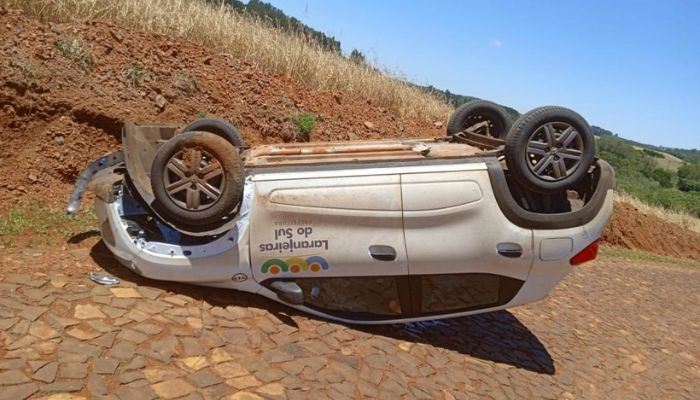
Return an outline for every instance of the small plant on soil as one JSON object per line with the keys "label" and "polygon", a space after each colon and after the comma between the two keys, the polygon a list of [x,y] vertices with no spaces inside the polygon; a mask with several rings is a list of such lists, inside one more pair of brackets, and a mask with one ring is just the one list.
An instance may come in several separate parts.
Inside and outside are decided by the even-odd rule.
{"label": "small plant on soil", "polygon": [[303,135],[305,140],[310,140],[310,134],[314,128],[317,117],[315,114],[309,113],[303,113],[297,115],[294,120],[299,130]]}
{"label": "small plant on soil", "polygon": [[145,80],[150,79],[150,72],[146,68],[139,64],[131,63],[122,70],[122,74],[128,86],[133,87],[139,86]]}
{"label": "small plant on soil", "polygon": [[172,85],[177,89],[187,94],[195,94],[198,90],[197,84],[192,76],[186,73],[179,73],[174,75],[172,79]]}
{"label": "small plant on soil", "polygon": [[207,113],[203,111],[199,111],[195,116],[196,119],[203,119],[207,117]]}
{"label": "small plant on soil", "polygon": [[91,69],[94,65],[94,60],[91,48],[84,41],[77,37],[72,36],[65,39],[56,41],[55,46],[64,57],[72,61],[85,69]]}

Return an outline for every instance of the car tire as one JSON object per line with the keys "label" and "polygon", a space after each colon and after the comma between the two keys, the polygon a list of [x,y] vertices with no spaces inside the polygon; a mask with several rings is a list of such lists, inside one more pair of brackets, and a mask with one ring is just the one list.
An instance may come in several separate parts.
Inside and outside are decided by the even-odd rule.
{"label": "car tire", "polygon": [[511,129],[505,141],[505,158],[508,169],[517,181],[532,190],[543,193],[549,193],[569,189],[584,177],[595,160],[595,140],[590,127],[584,118],[572,110],[555,106],[548,106],[534,109],[518,118]]}
{"label": "car tire", "polygon": [[176,225],[195,226],[212,225],[232,214],[241,201],[243,195],[244,177],[243,164],[235,147],[225,139],[213,133],[207,132],[187,132],[174,137],[160,147],[154,158],[151,169],[151,185],[155,196],[154,205],[167,221]]}
{"label": "car tire", "polygon": [[489,119],[489,136],[496,138],[505,138],[511,127],[511,120],[509,115],[504,108],[492,102],[481,100],[474,100],[463,104],[456,109],[451,115],[447,125],[447,135],[451,136],[462,131],[475,124]]}
{"label": "car tire", "polygon": [[215,134],[224,138],[240,150],[246,147],[246,144],[242,137],[236,128],[224,120],[209,118],[202,118],[204,119],[199,119],[189,124],[181,130],[182,133],[197,131],[209,132]]}

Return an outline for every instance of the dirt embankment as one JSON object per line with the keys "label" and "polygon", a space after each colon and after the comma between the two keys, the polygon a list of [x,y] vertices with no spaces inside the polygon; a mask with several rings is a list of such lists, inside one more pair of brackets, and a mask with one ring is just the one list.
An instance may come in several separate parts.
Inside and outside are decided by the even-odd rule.
{"label": "dirt embankment", "polygon": [[[444,132],[431,121],[401,118],[394,112],[335,93],[312,91],[284,76],[270,76],[227,55],[175,38],[123,29],[109,22],[100,21],[81,24],[44,24],[19,13],[0,9],[0,215],[13,204],[39,202],[57,210],[62,208],[77,174],[89,161],[119,148],[122,120],[186,123],[203,114],[227,119],[237,126],[249,144],[308,140],[296,128],[293,117],[306,111],[320,116],[310,140],[374,139],[400,137],[438,136]],[[668,255],[700,259],[700,236],[652,216],[642,214],[626,204],[616,204],[616,213],[604,237],[606,243]]]}
{"label": "dirt embankment", "polygon": [[602,238],[604,243],[632,249],[638,249],[668,256],[700,260],[700,234],[690,231],[679,226],[665,221],[657,216],[645,214],[628,203],[616,202],[613,216]]}
{"label": "dirt embankment", "polygon": [[[83,24],[44,24],[14,11],[0,10],[0,177],[0,211],[8,204],[33,198],[45,200],[59,207],[78,172],[91,160],[117,148],[123,120],[187,123],[204,114],[228,119],[240,130],[249,144],[299,141],[306,140],[294,123],[294,116],[307,111],[320,116],[310,137],[313,141],[426,136],[440,135],[443,131],[430,121],[400,118],[394,113],[371,104],[350,99],[342,93],[313,92],[284,76],[270,76],[227,55],[175,38],[122,29],[109,22],[90,22]],[[85,44],[90,53],[81,52],[80,44]]]}

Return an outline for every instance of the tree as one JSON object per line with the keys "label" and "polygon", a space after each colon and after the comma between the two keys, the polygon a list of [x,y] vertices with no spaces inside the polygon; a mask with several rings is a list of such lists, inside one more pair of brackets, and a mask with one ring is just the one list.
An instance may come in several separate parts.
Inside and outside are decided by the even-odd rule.
{"label": "tree", "polygon": [[700,164],[695,164],[687,163],[679,167],[677,174],[678,176],[678,186],[679,190],[687,192],[694,191],[700,191]]}
{"label": "tree", "polygon": [[651,178],[658,182],[664,188],[673,188],[673,175],[670,171],[660,168],[655,168],[651,173]]}
{"label": "tree", "polygon": [[351,61],[359,65],[366,65],[366,59],[364,54],[360,51],[356,49],[353,49],[349,57]]}

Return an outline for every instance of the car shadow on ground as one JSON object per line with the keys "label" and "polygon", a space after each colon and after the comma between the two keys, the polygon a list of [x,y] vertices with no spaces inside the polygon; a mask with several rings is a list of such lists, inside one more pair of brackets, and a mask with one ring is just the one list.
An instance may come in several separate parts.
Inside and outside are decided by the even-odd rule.
{"label": "car shadow on ground", "polygon": [[[465,355],[498,363],[503,363],[538,373],[551,375],[555,373],[554,362],[545,347],[533,333],[508,311],[495,312],[464,317],[422,322],[374,326],[341,324],[353,329],[402,341],[417,342],[458,352]],[[156,288],[178,294],[186,295],[198,301],[205,301],[211,305],[225,307],[231,305],[269,310],[281,323],[297,327],[295,318],[321,319],[315,316],[303,313],[258,295],[231,290],[199,287],[194,285],[152,280],[138,275],[121,265],[100,240],[91,250],[90,255],[97,264],[108,273],[125,282],[131,282],[140,286]]]}

